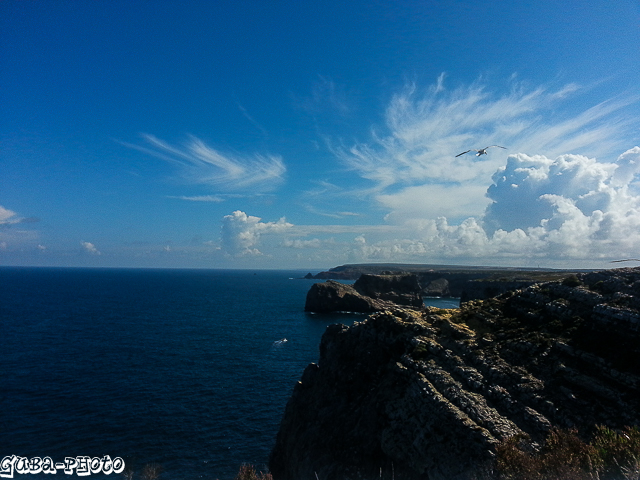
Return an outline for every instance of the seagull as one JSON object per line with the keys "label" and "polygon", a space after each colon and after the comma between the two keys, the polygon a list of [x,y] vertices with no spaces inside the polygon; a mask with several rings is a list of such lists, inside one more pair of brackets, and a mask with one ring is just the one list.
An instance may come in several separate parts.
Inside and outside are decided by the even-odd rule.
{"label": "seagull", "polygon": [[493,147],[497,147],[505,149],[507,148],[497,145],[492,145],[490,146],[489,146],[479,150],[473,149],[468,150],[457,155],[454,157],[458,157],[469,152],[473,151],[477,152],[476,156],[486,155],[487,154],[486,150]]}

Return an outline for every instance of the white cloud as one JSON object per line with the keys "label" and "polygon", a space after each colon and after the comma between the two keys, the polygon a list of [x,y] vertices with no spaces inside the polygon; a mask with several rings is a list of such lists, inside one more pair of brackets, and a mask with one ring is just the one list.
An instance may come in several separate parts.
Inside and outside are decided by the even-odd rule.
{"label": "white cloud", "polygon": [[185,196],[169,197],[172,198],[176,198],[182,200],[192,201],[197,202],[202,202],[221,203],[225,201],[223,197],[216,195],[201,195],[199,196]]}
{"label": "white cloud", "polygon": [[[444,216],[433,216],[437,210],[419,202],[420,194],[427,195],[427,187],[404,190],[406,195],[416,192],[411,200],[416,206],[411,218],[403,222],[391,215],[386,225],[292,225],[284,222],[264,223],[241,212],[225,217],[228,238],[223,243],[228,252],[238,254],[258,254],[259,234],[268,231],[284,236],[279,245],[299,250],[306,260],[320,264],[362,262],[466,263],[502,265],[578,267],[602,266],[613,260],[638,256],[640,249],[640,187],[633,182],[640,173],[640,146],[626,151],[613,162],[602,162],[580,155],[562,155],[553,160],[541,155],[531,156],[520,154],[511,155],[493,177],[494,183],[488,190],[488,199],[491,204],[474,216],[452,223]],[[436,205],[441,192],[436,189],[431,201]]]}
{"label": "white cloud", "polygon": [[95,245],[89,242],[81,241],[81,245],[85,250],[87,252],[92,255],[101,255],[101,252],[97,249]]}
{"label": "white cloud", "polygon": [[543,262],[567,266],[579,263],[587,265],[638,255],[640,248],[640,190],[634,186],[634,180],[640,172],[640,147],[635,147],[621,154],[615,163],[600,162],[580,155],[563,155],[553,160],[542,156],[510,155],[506,166],[498,170],[488,194],[493,203],[487,207],[485,215],[468,218],[458,225],[450,225],[445,217],[408,222],[398,226],[395,236],[367,243],[362,236],[355,239],[351,246],[354,252],[358,252],[362,260],[424,261],[429,262],[449,259],[501,264],[506,262],[527,265]]}
{"label": "white cloud", "polygon": [[260,239],[263,234],[278,233],[284,233],[294,225],[286,222],[284,217],[275,222],[262,222],[261,218],[248,215],[241,211],[235,211],[230,215],[224,216],[222,224],[222,233],[221,238],[223,251],[231,256],[263,255],[259,249]]}
{"label": "white cloud", "polygon": [[301,249],[310,248],[317,249],[321,247],[322,241],[317,238],[307,240],[295,239],[285,239],[282,244],[285,247],[297,249]]}
{"label": "white cloud", "polygon": [[450,218],[458,218],[470,215],[481,215],[490,200],[485,197],[486,186],[476,185],[451,185],[427,184],[426,185],[412,186],[403,189],[397,193],[391,194],[380,194],[376,198],[384,207],[389,209],[391,213],[386,216],[386,220],[392,223],[401,223],[408,218],[436,218],[441,215]]}
{"label": "white cloud", "polygon": [[146,147],[129,144],[125,145],[169,162],[179,167],[183,178],[190,183],[207,185],[230,191],[240,190],[263,191],[271,190],[282,182],[286,168],[281,156],[256,154],[251,155],[223,153],[209,146],[198,138],[191,136],[186,144],[181,147],[175,147],[149,134],[144,134],[143,137],[150,146]]}
{"label": "white cloud", "polygon": [[[493,185],[488,188],[487,195],[493,203],[488,206],[484,221],[489,231],[494,231],[499,228],[507,230],[539,226],[542,219],[549,218],[556,203],[552,201],[545,201],[544,195],[559,195],[571,199],[586,214],[591,214],[594,210],[607,208],[615,189],[612,184],[613,175],[618,167],[615,163],[601,163],[592,158],[576,155],[563,155],[554,160],[540,155],[531,157],[523,154],[510,155],[505,166],[498,170],[493,178]],[[617,181],[619,185],[622,178],[619,174]],[[627,173],[625,177],[629,180],[632,176]],[[629,161],[629,154],[624,157]]]}
{"label": "white cloud", "polygon": [[2,245],[2,250],[12,251],[25,251],[37,248],[36,243],[38,241],[39,233],[37,230],[24,229],[24,225],[38,222],[38,218],[30,217],[26,218],[20,216],[15,212],[0,205],[0,245]]}
{"label": "white cloud", "polygon": [[16,213],[8,209],[7,209],[0,205],[0,225],[6,225],[19,222],[19,219],[17,218]]}
{"label": "white cloud", "polygon": [[[371,188],[362,191],[389,210],[389,218],[396,222],[408,221],[426,215],[428,219],[443,215],[455,222],[480,214],[488,202],[485,193],[495,171],[504,165],[507,155],[520,152],[554,158],[567,153],[582,153],[601,158],[607,158],[620,152],[620,145],[632,126],[633,117],[622,113],[625,108],[637,102],[639,97],[622,97],[605,101],[572,115],[560,117],[557,109],[581,93],[583,89],[573,83],[554,88],[543,86],[528,89],[514,82],[507,93],[495,94],[479,83],[447,91],[442,75],[435,86],[422,90],[412,84],[393,97],[385,112],[385,129],[373,128],[369,141],[355,143],[351,146],[333,147],[334,152],[350,170],[370,182]],[[505,146],[507,150],[491,149],[486,156],[455,155],[470,148],[480,148],[493,144]]]}

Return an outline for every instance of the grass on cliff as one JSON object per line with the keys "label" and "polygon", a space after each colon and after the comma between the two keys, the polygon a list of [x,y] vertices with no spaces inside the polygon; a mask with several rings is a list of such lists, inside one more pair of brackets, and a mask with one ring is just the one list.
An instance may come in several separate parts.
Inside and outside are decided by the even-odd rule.
{"label": "grass on cliff", "polygon": [[246,464],[241,466],[239,471],[234,480],[273,480],[272,475],[269,473],[257,472],[254,466]]}
{"label": "grass on cliff", "polygon": [[[598,425],[590,442],[582,440],[575,429],[552,429],[544,443],[537,451],[532,451],[525,438],[512,437],[497,445],[495,463],[493,468],[478,474],[476,478],[482,480],[640,480],[640,427],[626,427],[620,432]],[[148,464],[135,476],[133,470],[124,471],[123,476],[126,480],[137,478],[143,480],[161,480],[161,467],[156,464]],[[233,480],[274,480],[270,473],[258,472],[253,465],[243,464]]]}
{"label": "grass on cliff", "polygon": [[640,480],[640,429],[636,427],[627,427],[621,431],[615,431],[605,427],[597,427],[592,440],[588,443],[582,440],[575,429],[555,429],[551,431],[542,447],[536,452],[527,451],[521,446],[527,444],[516,437],[509,439],[498,445],[494,478],[501,480]]}
{"label": "grass on cliff", "polygon": [[[127,468],[122,474],[123,480],[132,480],[136,479],[145,480],[162,480],[161,478],[162,469],[160,465],[155,463],[151,463],[144,466],[141,471],[136,474],[135,470],[131,468]],[[258,472],[254,466],[249,464],[243,464],[240,468],[234,479],[235,480],[273,480],[272,474],[268,473]]]}

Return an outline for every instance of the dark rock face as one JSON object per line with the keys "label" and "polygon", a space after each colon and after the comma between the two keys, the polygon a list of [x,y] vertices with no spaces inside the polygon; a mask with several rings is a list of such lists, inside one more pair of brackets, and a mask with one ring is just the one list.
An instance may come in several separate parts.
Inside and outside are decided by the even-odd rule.
{"label": "dark rock face", "polygon": [[367,313],[377,311],[376,306],[372,299],[361,295],[350,285],[343,284],[332,280],[325,281],[327,282],[313,284],[307,294],[305,306],[305,311],[323,313],[342,311]]}
{"label": "dark rock face", "polygon": [[421,293],[421,287],[418,281],[418,277],[413,274],[395,274],[379,275],[363,274],[354,284],[354,289],[362,295],[400,305],[416,307],[422,307],[423,303]]}
{"label": "dark rock face", "polygon": [[473,300],[481,300],[495,297],[508,291],[525,288],[536,283],[532,281],[513,281],[479,280],[473,280],[466,282],[460,296],[461,302],[467,302]]}
{"label": "dark rock face", "polygon": [[269,466],[276,480],[287,480],[399,478],[404,480],[469,479],[491,463],[496,442],[514,435],[526,434],[531,442],[541,442],[551,427],[575,427],[587,437],[596,424],[617,428],[640,424],[640,284],[640,269],[624,269],[577,275],[577,282],[539,284],[495,298],[464,304],[459,311],[428,308],[422,311],[396,308],[374,314],[351,327],[336,324],[328,327],[321,341],[319,363],[308,365],[288,402]]}
{"label": "dark rock face", "polygon": [[431,281],[430,280],[423,290],[423,295],[427,296],[440,297],[447,297],[451,296],[450,285],[448,280],[444,278],[440,278]]}
{"label": "dark rock face", "polygon": [[344,311],[368,313],[378,311],[398,305],[420,308],[424,305],[422,300],[421,291],[417,276],[409,274],[403,275],[371,275],[363,274],[353,285],[349,285],[330,280],[323,283],[317,283],[313,285],[307,294],[305,306],[305,311],[318,312],[327,312]]}
{"label": "dark rock face", "polygon": [[[467,300],[483,299],[492,297],[512,289],[525,287],[535,283],[560,280],[579,271],[547,269],[536,269],[530,270],[513,268],[448,266],[441,265],[391,264],[357,264],[340,266],[317,274],[312,278],[318,279],[355,280],[364,274],[372,274],[377,275],[409,273],[417,275],[419,282],[425,289],[424,295],[431,296],[442,296],[461,297]],[[443,289],[443,280],[448,284]]]}

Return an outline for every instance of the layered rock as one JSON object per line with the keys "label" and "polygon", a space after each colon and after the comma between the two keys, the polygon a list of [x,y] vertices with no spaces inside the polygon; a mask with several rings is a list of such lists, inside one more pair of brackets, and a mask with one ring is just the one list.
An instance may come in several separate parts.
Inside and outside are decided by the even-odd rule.
{"label": "layered rock", "polygon": [[444,278],[439,278],[428,282],[423,289],[423,296],[442,297],[450,297],[451,295],[450,285],[448,280]]}
{"label": "layered rock", "polygon": [[331,325],[321,340],[319,363],[307,366],[288,403],[269,464],[275,480],[400,478],[407,480],[472,478],[482,466],[491,464],[497,442],[515,435],[524,435],[534,448],[552,427],[575,427],[586,437],[598,423],[614,428],[640,423],[640,269],[622,269],[575,276],[571,281],[539,284],[492,299],[464,304],[459,311],[431,309],[420,311],[396,308],[374,314],[353,326]]}
{"label": "layered rock", "polygon": [[373,275],[363,274],[353,285],[343,284],[332,280],[312,285],[306,296],[305,311],[316,312],[331,312],[342,311],[368,313],[382,310],[396,305],[409,306],[415,308],[420,308],[424,305],[421,293],[421,288],[416,275],[409,274],[389,275]]}
{"label": "layered rock", "polygon": [[461,303],[473,300],[479,300],[492,298],[509,291],[525,288],[537,282],[529,280],[525,281],[516,281],[508,279],[477,279],[466,282],[461,292],[460,297]]}

